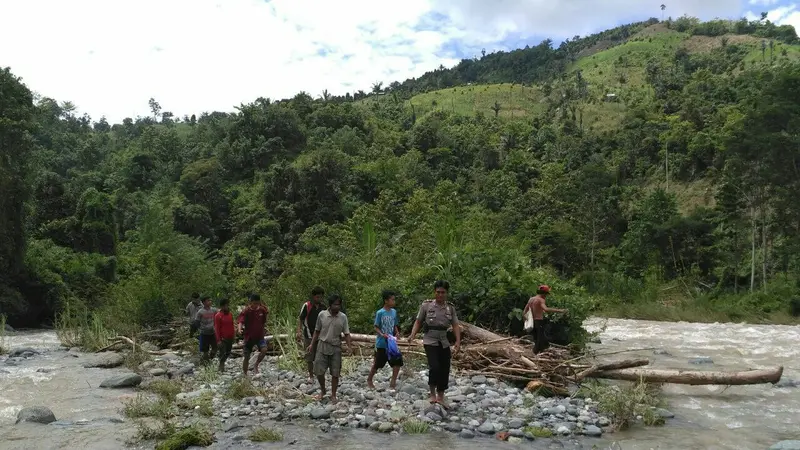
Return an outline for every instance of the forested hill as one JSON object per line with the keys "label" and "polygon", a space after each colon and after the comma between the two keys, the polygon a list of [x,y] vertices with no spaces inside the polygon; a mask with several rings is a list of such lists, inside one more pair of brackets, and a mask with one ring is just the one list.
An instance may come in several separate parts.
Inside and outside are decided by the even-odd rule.
{"label": "forested hill", "polygon": [[[76,115],[72,103],[34,97],[9,68],[0,74],[0,308],[14,326],[48,322],[59,309],[64,320],[86,321],[119,330],[160,323],[179,313],[193,290],[242,301],[247,292],[260,292],[268,301],[278,325],[284,312],[294,314],[315,284],[342,294],[354,325],[369,328],[382,288],[399,290],[398,310],[407,322],[437,277],[450,280],[460,317],[503,329],[539,283],[553,286],[553,306],[569,306],[574,324],[592,311],[667,319],[790,320],[791,302],[799,293],[800,193],[800,75],[794,30],[764,22],[698,22],[685,17],[675,22],[634,24],[551,48],[550,44],[482,58],[392,86],[388,95],[313,98],[304,92],[279,103],[260,98],[232,113],[213,112],[178,120],[151,99],[153,115],[111,124]],[[521,94],[488,100],[489,112],[477,107],[481,93],[505,90]]]}

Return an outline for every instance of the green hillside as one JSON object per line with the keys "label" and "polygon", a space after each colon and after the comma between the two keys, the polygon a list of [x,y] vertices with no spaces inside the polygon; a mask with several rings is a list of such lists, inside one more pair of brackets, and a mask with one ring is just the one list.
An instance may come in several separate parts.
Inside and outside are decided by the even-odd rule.
{"label": "green hillside", "polygon": [[[669,64],[679,53],[700,58],[713,58],[724,52],[733,53],[740,63],[735,69],[766,62],[775,64],[800,58],[800,45],[773,40],[762,55],[761,44],[764,38],[752,35],[727,33],[716,36],[697,35],[686,31],[677,31],[664,23],[656,23],[641,27],[625,39],[602,42],[580,50],[575,61],[565,66],[564,70],[543,83],[526,83],[468,84],[416,94],[404,102],[419,115],[438,109],[468,115],[479,113],[508,119],[521,118],[530,119],[546,115],[550,105],[558,105],[564,90],[558,88],[564,84],[563,77],[575,77],[579,71],[585,83],[586,94],[582,101],[583,123],[588,129],[599,132],[610,131],[618,127],[626,110],[626,104],[632,101],[641,101],[643,97],[651,98],[654,94],[648,83],[646,71],[649,63]],[[377,101],[397,101],[391,94],[367,97],[361,101],[367,104]],[[729,70],[729,74],[734,75],[737,70]]]}
{"label": "green hillside", "polygon": [[82,330],[68,344],[99,348],[108,335],[131,333],[178,318],[192,291],[243,303],[248,293],[261,293],[272,310],[270,327],[292,334],[298,308],[316,284],[342,295],[353,329],[369,330],[383,289],[398,291],[397,307],[406,332],[421,300],[430,297],[433,279],[449,279],[460,318],[507,332],[528,297],[542,282],[553,286],[552,306],[570,308],[569,316],[557,316],[582,340],[581,323],[590,313],[672,320],[796,321],[800,313],[800,67],[796,30],[761,20],[702,22],[685,17],[663,22],[651,19],[553,45],[551,41],[508,52],[495,52],[384,87],[315,99],[303,92],[282,101],[258,98],[232,112],[213,112],[178,120],[151,98],[152,116],[129,118],[117,124],[75,115],[70,99],[37,98],[9,69],[0,70],[0,312],[14,326],[53,322]]}

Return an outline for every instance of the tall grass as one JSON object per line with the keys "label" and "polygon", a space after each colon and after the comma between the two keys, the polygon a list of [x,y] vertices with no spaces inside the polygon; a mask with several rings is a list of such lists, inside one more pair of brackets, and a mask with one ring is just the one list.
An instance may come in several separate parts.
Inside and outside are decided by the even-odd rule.
{"label": "tall grass", "polygon": [[661,391],[659,386],[642,382],[635,383],[628,383],[622,386],[599,383],[588,383],[581,387],[583,395],[595,399],[598,403],[599,411],[609,415],[612,421],[612,427],[616,430],[628,429],[640,419],[645,426],[662,425],[665,421],[657,412],[655,408],[663,406],[664,402]]}
{"label": "tall grass", "polygon": [[57,335],[62,344],[69,347],[78,347],[87,351],[96,351],[109,345],[116,334],[112,331],[107,329],[100,317],[95,313],[90,313],[84,308],[75,308],[70,303],[66,303],[64,310],[56,317],[56,329]]}

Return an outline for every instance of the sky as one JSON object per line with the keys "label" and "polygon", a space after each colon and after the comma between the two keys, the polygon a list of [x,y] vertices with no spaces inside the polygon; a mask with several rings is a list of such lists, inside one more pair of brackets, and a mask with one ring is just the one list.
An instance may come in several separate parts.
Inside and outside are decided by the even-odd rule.
{"label": "sky", "polygon": [[126,117],[149,116],[148,99],[153,98],[178,117],[212,111],[233,111],[236,106],[263,97],[282,100],[304,91],[317,98],[324,89],[336,95],[369,88],[376,81],[388,83],[422,75],[442,64],[449,68],[462,58],[476,56],[482,51],[509,50],[549,38],[557,42],[576,35],[585,35],[621,24],[661,16],[660,4],[665,3],[667,16],[677,17],[686,14],[704,19],[754,17],[767,10],[771,21],[792,24],[800,29],[800,0],[469,0],[161,0],[0,0],[0,67],[8,67],[39,95],[75,103],[79,114],[88,113],[95,121],[104,115],[112,124]]}

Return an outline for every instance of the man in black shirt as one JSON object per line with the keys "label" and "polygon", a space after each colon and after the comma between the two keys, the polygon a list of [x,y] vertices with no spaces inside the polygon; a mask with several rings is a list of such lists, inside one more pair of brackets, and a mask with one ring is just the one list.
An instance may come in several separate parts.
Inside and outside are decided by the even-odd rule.
{"label": "man in black shirt", "polygon": [[297,338],[299,342],[302,337],[303,347],[306,351],[304,359],[307,363],[307,368],[309,376],[309,380],[313,382],[314,378],[314,359],[317,348],[308,349],[311,344],[316,324],[317,318],[320,312],[327,308],[321,303],[325,293],[322,287],[316,286],[311,293],[311,300],[304,303],[300,312],[297,330]]}

